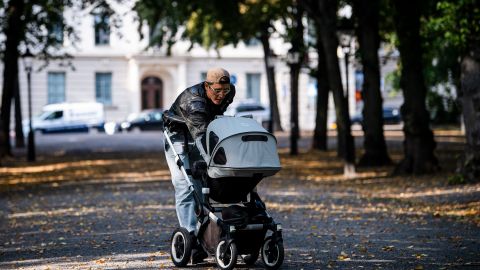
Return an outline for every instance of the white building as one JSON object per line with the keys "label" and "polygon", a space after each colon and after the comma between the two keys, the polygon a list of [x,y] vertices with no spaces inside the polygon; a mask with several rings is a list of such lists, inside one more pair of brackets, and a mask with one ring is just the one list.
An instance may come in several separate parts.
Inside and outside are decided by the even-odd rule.
{"label": "white building", "polygon": [[[249,46],[240,43],[236,48],[229,46],[220,49],[220,59],[216,52],[197,47],[189,51],[187,42],[180,42],[173,46],[172,55],[168,58],[162,50],[147,49],[147,40],[140,40],[136,22],[129,6],[117,4],[111,7],[119,14],[123,14],[120,28],[109,31],[99,27],[100,16],[94,15],[96,10],[86,10],[76,24],[81,41],[73,47],[68,40],[64,41],[65,50],[74,56],[72,62],[74,69],[59,62],[52,61],[47,67],[39,71],[35,67],[32,76],[32,109],[34,115],[40,113],[43,106],[50,103],[98,101],[104,103],[106,121],[118,121],[123,119],[130,113],[149,108],[169,108],[179,93],[187,87],[203,81],[206,71],[211,67],[218,66],[223,67],[231,73],[237,90],[236,99],[254,98],[267,106],[269,102],[267,84],[263,60],[263,52],[260,44]],[[304,130],[313,130],[315,121],[316,86],[313,79],[304,71],[300,76],[299,93],[299,110],[300,128]],[[290,119],[290,99],[289,70],[282,58],[275,61],[278,103],[281,115],[282,126],[288,130]],[[20,83],[23,116],[27,119],[27,95],[26,76],[20,60]],[[289,45],[282,43],[281,39],[271,39],[272,47],[276,54],[284,57]],[[349,89],[352,93],[355,85],[353,64],[350,71]],[[355,96],[350,95],[351,114],[355,111]],[[38,62],[34,64],[38,67],[42,64]]]}

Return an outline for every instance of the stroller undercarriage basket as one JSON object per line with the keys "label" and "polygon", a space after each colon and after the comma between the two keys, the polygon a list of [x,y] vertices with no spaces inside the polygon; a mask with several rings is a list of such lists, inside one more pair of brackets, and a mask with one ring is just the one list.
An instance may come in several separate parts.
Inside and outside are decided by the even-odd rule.
{"label": "stroller undercarriage basket", "polygon": [[224,203],[235,203],[245,201],[247,196],[256,186],[261,180],[261,178],[240,178],[236,177],[213,178],[207,177],[207,186],[210,190],[209,197],[217,202]]}
{"label": "stroller undercarriage basket", "polygon": [[[273,221],[264,210],[255,209],[248,207],[236,205],[232,205],[221,210],[221,215],[224,222],[230,225],[235,225],[241,228],[246,226],[249,224],[266,224]],[[236,232],[236,242],[240,254],[249,254],[253,252],[258,252],[258,248],[262,243],[267,231],[265,228],[260,230],[242,231]],[[211,253],[214,253],[214,249],[220,241],[222,237],[226,233],[222,233],[221,227],[213,222],[209,221],[203,234],[203,247]]]}

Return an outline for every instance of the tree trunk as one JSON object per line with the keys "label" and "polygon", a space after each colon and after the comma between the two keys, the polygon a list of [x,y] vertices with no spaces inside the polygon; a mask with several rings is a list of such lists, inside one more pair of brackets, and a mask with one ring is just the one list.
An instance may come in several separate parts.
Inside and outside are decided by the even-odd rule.
{"label": "tree trunk", "polygon": [[336,24],[337,20],[336,13],[338,5],[337,0],[319,0],[315,1],[304,1],[304,6],[308,13],[313,18],[320,33],[320,41],[323,45],[326,63],[329,87],[332,91],[336,110],[336,114],[338,135],[338,151],[344,159],[347,166],[351,167],[355,162],[355,151],[353,138],[351,132],[350,119],[347,106],[348,104],[343,89],[339,65],[339,61],[337,56],[338,40],[336,34]]}
{"label": "tree trunk", "polygon": [[15,88],[15,92],[14,96],[15,104],[14,103],[15,109],[15,137],[16,141],[15,145],[17,148],[21,148],[25,147],[24,134],[23,135],[22,116],[21,108],[20,91],[18,76],[18,72],[17,74],[17,78]]}
{"label": "tree trunk", "polygon": [[420,8],[418,2],[410,2],[399,0],[394,0],[394,19],[399,41],[399,49],[401,57],[402,71],[400,84],[403,91],[404,99],[404,103],[401,108],[401,112],[404,123],[404,132],[405,136],[404,145],[404,159],[396,166],[395,173],[421,174],[433,172],[439,170],[438,161],[434,154],[434,150],[436,146],[433,135],[429,125],[429,114],[426,108],[426,89],[423,72],[421,42],[419,33],[420,23]]}
{"label": "tree trunk", "polygon": [[[2,162],[5,157],[7,153],[4,151],[7,150],[3,147],[0,147],[0,165],[1,167],[3,162]],[[2,132],[0,132],[0,142],[4,142],[7,138],[4,138],[4,133]],[[0,130],[3,130],[3,122],[1,118],[0,119]]]}
{"label": "tree trunk", "polygon": [[269,43],[269,39],[268,26],[265,26],[260,36],[260,40],[262,44],[264,52],[264,61],[267,78],[269,95],[271,122],[269,130],[270,132],[277,131],[282,131],[280,117],[277,100],[277,95],[275,79],[275,68],[273,64],[268,62],[271,60],[269,56],[273,56],[273,52],[271,51]]}
{"label": "tree trunk", "polygon": [[379,44],[379,0],[368,1],[358,0],[353,1],[353,13],[357,20],[356,34],[358,38],[360,55],[363,67],[364,81],[363,83],[362,96],[364,104],[362,114],[363,112],[364,149],[365,151],[359,162],[359,166],[380,166],[392,163],[388,154],[384,135],[383,124],[383,120],[382,97],[380,87],[380,74],[378,54]]}
{"label": "tree trunk", "polygon": [[303,10],[297,5],[294,10],[293,29],[294,29],[291,41],[292,47],[289,52],[294,56],[298,56],[298,59],[290,59],[294,61],[289,63],[290,69],[290,79],[291,101],[291,117],[290,124],[291,122],[290,133],[290,155],[298,155],[299,122],[298,118],[298,83],[303,56],[304,48],[303,35],[304,29],[302,21],[303,17]]}
{"label": "tree trunk", "polygon": [[0,144],[0,152],[4,152],[8,155],[12,155],[9,134],[11,111],[11,103],[15,89],[15,86],[18,74],[18,59],[19,55],[18,50],[21,35],[23,32],[23,23],[21,17],[24,12],[24,4],[23,0],[10,0],[6,11],[7,23],[5,30],[5,35],[6,39],[5,44],[4,62],[3,83],[1,117],[3,126],[2,130],[3,136],[0,137],[3,141]]}
{"label": "tree trunk", "polygon": [[314,131],[312,148],[314,149],[326,151],[327,149],[328,138],[327,133],[328,129],[327,125],[328,113],[328,97],[329,91],[328,80],[325,56],[323,45],[320,41],[320,33],[316,26],[315,30],[317,38],[316,47],[318,58],[317,68],[316,72],[317,88],[316,115],[316,122]]}
{"label": "tree trunk", "polygon": [[461,90],[458,97],[461,104],[465,127],[466,143],[464,152],[458,163],[457,172],[460,173],[467,182],[476,182],[480,181],[480,48],[478,44],[474,44],[474,48],[472,48],[468,55],[464,56],[461,63]]}
{"label": "tree trunk", "polygon": [[298,155],[298,145],[299,131],[298,108],[298,82],[300,70],[300,64],[290,64],[290,79],[291,99],[290,128],[290,155]]}
{"label": "tree trunk", "polygon": [[354,164],[355,162],[355,150],[354,141],[351,132],[350,119],[348,109],[348,102],[343,90],[338,59],[337,55],[338,41],[336,34],[336,27],[337,19],[336,15],[338,4],[337,0],[303,0],[298,1],[314,21],[317,28],[320,33],[318,42],[322,43],[324,51],[329,86],[332,91],[336,110],[338,136],[338,151],[345,160],[344,175],[351,175],[355,170]]}

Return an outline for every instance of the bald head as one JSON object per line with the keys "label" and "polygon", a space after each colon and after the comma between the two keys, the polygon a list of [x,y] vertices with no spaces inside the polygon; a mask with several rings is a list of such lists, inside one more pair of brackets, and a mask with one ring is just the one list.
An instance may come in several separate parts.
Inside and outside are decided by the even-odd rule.
{"label": "bald head", "polygon": [[230,82],[230,76],[228,72],[225,69],[217,67],[216,68],[212,68],[207,71],[206,80],[207,82],[212,83],[229,84]]}

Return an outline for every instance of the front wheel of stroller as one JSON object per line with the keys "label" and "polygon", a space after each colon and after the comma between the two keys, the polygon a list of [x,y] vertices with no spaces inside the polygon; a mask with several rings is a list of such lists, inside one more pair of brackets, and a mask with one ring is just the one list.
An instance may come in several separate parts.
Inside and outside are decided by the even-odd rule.
{"label": "front wheel of stroller", "polygon": [[274,270],[279,268],[282,264],[284,259],[284,248],[282,242],[274,241],[273,237],[267,237],[264,242],[261,249],[261,257],[266,269]]}
{"label": "front wheel of stroller", "polygon": [[217,246],[215,254],[215,257],[217,264],[220,268],[220,269],[229,270],[234,268],[236,264],[237,260],[237,249],[236,244],[232,242],[229,246],[227,251],[227,241],[223,240],[217,245]]}
{"label": "front wheel of stroller", "polygon": [[190,259],[192,248],[192,239],[189,232],[184,228],[177,228],[173,233],[171,239],[171,250],[170,250],[172,262],[178,267],[183,267],[187,265]]}

